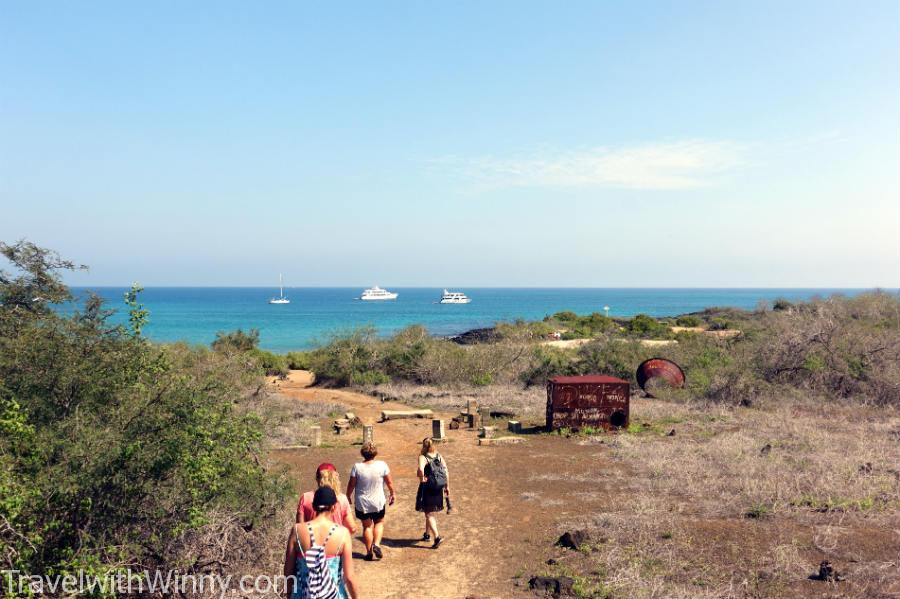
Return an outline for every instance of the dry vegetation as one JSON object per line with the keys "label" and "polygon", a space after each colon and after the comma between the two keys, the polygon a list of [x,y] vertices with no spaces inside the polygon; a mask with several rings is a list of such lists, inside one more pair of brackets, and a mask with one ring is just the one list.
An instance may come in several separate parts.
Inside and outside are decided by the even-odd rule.
{"label": "dry vegetation", "polygon": [[[633,398],[630,429],[614,435],[573,434],[567,443],[595,446],[612,466],[581,462],[548,471],[536,469],[513,500],[559,512],[557,534],[576,527],[588,530],[593,541],[585,551],[547,550],[554,562],[528,564],[528,572],[575,577],[578,597],[695,597],[900,596],[900,319],[900,303],[894,295],[874,293],[852,299],[834,298],[794,305],[784,302],[752,312],[714,309],[680,320],[700,329],[675,332],[645,317],[636,325],[564,314],[571,326],[566,336],[589,335],[592,339],[576,348],[560,349],[543,345],[546,322],[502,326],[493,342],[464,346],[429,337],[416,326],[387,341],[360,334],[346,335],[304,357],[331,384],[352,384],[374,395],[440,411],[457,412],[472,398],[481,405],[511,411],[528,424],[543,422],[546,398],[543,382],[551,375],[601,372],[632,380],[638,362],[655,355],[676,359],[686,370],[689,386],[662,399]],[[845,580],[835,583],[810,579],[823,559],[832,562]],[[657,336],[679,342],[650,348],[640,341]],[[703,334],[703,329],[743,331],[738,337]]]}
{"label": "dry vegetation", "polygon": [[[629,476],[600,472],[594,481],[561,478],[563,491],[537,500],[563,500],[570,505],[584,505],[582,516],[560,520],[560,532],[577,525],[591,531],[594,542],[591,551],[565,556],[551,571],[577,575],[586,596],[671,597],[783,597],[831,595],[845,597],[895,596],[900,590],[900,415],[894,408],[862,407],[854,404],[782,398],[751,409],[645,400],[634,402],[634,423],[628,432],[611,437],[579,439],[579,443],[604,443]],[[836,584],[810,580],[822,559],[832,561],[847,580]]]}

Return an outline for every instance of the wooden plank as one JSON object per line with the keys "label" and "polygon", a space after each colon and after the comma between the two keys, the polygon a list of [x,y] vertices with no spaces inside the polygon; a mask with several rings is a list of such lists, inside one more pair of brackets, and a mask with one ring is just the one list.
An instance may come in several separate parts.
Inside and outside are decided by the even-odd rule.
{"label": "wooden plank", "polygon": [[482,438],[478,439],[478,443],[480,446],[485,445],[503,445],[514,444],[524,442],[525,439],[522,437],[497,437],[495,438]]}
{"label": "wooden plank", "polygon": [[422,410],[386,410],[381,412],[381,420],[382,422],[394,419],[419,418],[431,418],[433,414],[432,410],[428,409]]}

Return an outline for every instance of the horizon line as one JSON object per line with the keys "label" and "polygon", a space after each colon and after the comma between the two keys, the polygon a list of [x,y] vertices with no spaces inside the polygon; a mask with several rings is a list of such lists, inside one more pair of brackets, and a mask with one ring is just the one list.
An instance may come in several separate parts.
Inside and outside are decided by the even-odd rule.
{"label": "horizon line", "polygon": [[[478,289],[561,289],[584,290],[821,290],[825,291],[842,290],[862,291],[866,290],[877,291],[900,291],[900,287],[876,286],[853,287],[849,286],[535,286],[531,285],[485,286],[460,285],[446,286],[418,285],[387,285],[394,289],[448,289],[455,288]],[[273,285],[179,285],[157,284],[141,286],[145,289],[158,288],[171,289],[274,289]],[[366,285],[306,285],[304,286],[284,286],[285,289],[366,289]],[[108,284],[104,285],[67,285],[73,289],[111,289],[130,288],[132,284]]]}

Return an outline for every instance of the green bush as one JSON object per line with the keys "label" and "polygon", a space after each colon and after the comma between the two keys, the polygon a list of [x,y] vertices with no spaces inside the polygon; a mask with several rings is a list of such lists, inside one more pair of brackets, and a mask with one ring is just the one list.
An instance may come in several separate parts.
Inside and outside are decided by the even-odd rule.
{"label": "green bush", "polygon": [[676,320],[676,325],[682,327],[697,327],[701,326],[702,321],[697,316],[691,315],[681,315]]}
{"label": "green bush", "polygon": [[561,375],[571,375],[578,374],[577,357],[574,351],[565,349],[543,346],[538,346],[533,351],[533,365],[521,374],[521,379],[526,386],[543,384],[551,377]]}
{"label": "green bush", "polygon": [[638,314],[629,321],[627,325],[628,330],[632,335],[644,338],[651,338],[670,337],[670,332],[669,327],[659,322],[655,319],[645,314]]}
{"label": "green bush", "polygon": [[249,351],[258,348],[260,334],[258,329],[250,329],[246,334],[241,328],[228,333],[220,331],[216,333],[216,338],[211,344],[213,351]]}
{"label": "green bush", "polygon": [[99,574],[114,572],[126,563],[136,570],[178,568],[183,573],[198,571],[223,573],[225,565],[197,563],[196,555],[219,550],[226,537],[228,554],[249,550],[236,540],[261,527],[283,502],[286,488],[261,465],[263,431],[260,419],[242,403],[259,379],[253,364],[235,353],[148,343],[136,330],[108,324],[109,312],[95,299],[71,317],[64,317],[33,298],[66,296],[58,274],[36,247],[0,246],[20,274],[0,273],[0,473],[0,543],[3,566],[34,575],[65,574],[84,568]]}
{"label": "green bush", "polygon": [[280,355],[264,350],[254,348],[246,353],[255,359],[265,374],[271,376],[286,377],[289,370],[288,357],[284,355]]}
{"label": "green bush", "polygon": [[310,356],[308,352],[295,351],[293,352],[288,352],[286,356],[288,368],[292,370],[306,370],[310,369]]}

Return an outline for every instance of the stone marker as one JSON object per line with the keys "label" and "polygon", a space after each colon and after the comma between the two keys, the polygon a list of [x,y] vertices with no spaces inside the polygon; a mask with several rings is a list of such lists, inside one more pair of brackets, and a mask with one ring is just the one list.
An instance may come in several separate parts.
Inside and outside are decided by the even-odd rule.
{"label": "stone marker", "polygon": [[433,414],[432,410],[428,409],[422,410],[404,410],[400,411],[386,410],[381,412],[381,418],[382,422],[393,419],[414,418],[430,418]]}
{"label": "stone marker", "polygon": [[486,426],[479,429],[479,438],[489,439],[494,437],[496,432],[496,427],[490,426]]}
{"label": "stone marker", "polygon": [[468,400],[467,402],[467,406],[466,413],[469,414],[474,414],[476,413],[478,409],[478,405],[477,401],[473,400]]}
{"label": "stone marker", "polygon": [[374,443],[374,425],[364,425],[363,428],[363,440],[362,438],[364,444],[368,442],[370,443]]}
{"label": "stone marker", "polygon": [[432,439],[435,441],[443,441],[446,437],[445,432],[444,421],[440,419],[432,419]]}
{"label": "stone marker", "polygon": [[508,437],[484,438],[477,439],[479,446],[517,444],[525,441],[524,437]]}
{"label": "stone marker", "polygon": [[516,434],[521,434],[522,430],[521,422],[514,420],[508,420],[508,432]]}
{"label": "stone marker", "polygon": [[316,425],[310,427],[310,439],[309,444],[313,447],[319,447],[321,444],[321,426]]}

